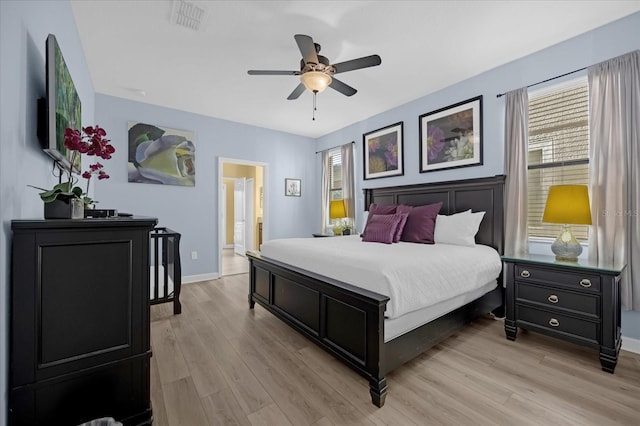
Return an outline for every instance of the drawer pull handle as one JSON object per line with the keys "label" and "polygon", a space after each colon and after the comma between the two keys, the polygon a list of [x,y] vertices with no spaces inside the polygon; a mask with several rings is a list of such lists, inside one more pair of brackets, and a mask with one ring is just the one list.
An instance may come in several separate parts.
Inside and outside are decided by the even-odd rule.
{"label": "drawer pull handle", "polygon": [[591,286],[592,284],[590,280],[588,279],[583,279],[580,281],[580,285],[586,288],[592,287]]}
{"label": "drawer pull handle", "polygon": [[560,323],[557,319],[553,318],[552,317],[549,321],[549,325],[553,327],[557,327],[561,324]]}
{"label": "drawer pull handle", "polygon": [[528,270],[524,270],[520,272],[521,277],[527,278],[530,277],[530,274]]}
{"label": "drawer pull handle", "polygon": [[557,295],[556,295],[553,294],[548,297],[548,301],[552,303],[558,303],[559,299]]}

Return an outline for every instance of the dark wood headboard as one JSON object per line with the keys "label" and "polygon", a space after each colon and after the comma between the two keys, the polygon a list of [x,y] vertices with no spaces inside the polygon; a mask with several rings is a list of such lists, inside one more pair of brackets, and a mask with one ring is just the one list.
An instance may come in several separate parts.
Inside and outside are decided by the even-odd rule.
{"label": "dark wood headboard", "polygon": [[476,243],[492,246],[501,254],[503,253],[504,235],[504,202],[503,195],[505,176],[499,175],[493,177],[392,187],[364,189],[365,203],[365,210],[369,209],[370,204],[401,204],[416,206],[443,202],[440,214],[452,214],[472,209],[473,212],[482,211],[486,212],[476,237]]}

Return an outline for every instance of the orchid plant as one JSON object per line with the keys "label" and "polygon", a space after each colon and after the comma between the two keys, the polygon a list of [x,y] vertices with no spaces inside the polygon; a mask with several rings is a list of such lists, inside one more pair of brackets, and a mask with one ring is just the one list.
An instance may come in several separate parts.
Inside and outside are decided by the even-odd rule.
{"label": "orchid plant", "polygon": [[[64,145],[66,149],[72,152],[71,165],[76,164],[82,154],[90,156],[96,156],[106,160],[110,159],[115,150],[106,137],[106,131],[102,128],[96,125],[82,128],[82,133],[78,130],[70,128],[66,128],[64,132]],[[85,206],[90,206],[97,202],[88,196],[90,182],[94,176],[99,180],[108,179],[109,177],[101,163],[97,162],[89,165],[89,169],[82,173],[82,178],[87,179],[86,192],[80,187],[75,185],[79,180],[73,176],[72,169],[66,170],[67,180],[56,185],[50,190],[34,187],[43,191],[39,195],[44,202],[52,202],[58,198],[65,199],[77,198],[82,199]]]}

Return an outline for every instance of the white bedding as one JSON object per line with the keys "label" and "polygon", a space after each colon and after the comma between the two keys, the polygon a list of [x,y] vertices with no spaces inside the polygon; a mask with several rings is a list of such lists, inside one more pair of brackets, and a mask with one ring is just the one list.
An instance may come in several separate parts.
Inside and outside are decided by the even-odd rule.
{"label": "white bedding", "polygon": [[402,242],[393,244],[362,242],[359,235],[329,238],[303,238],[272,240],[262,244],[260,252],[263,257],[269,258],[354,285],[390,297],[385,313],[386,318],[396,318],[413,311],[439,303],[482,287],[498,277],[502,267],[499,254],[491,247],[480,245],[469,247],[444,244],[422,244]]}

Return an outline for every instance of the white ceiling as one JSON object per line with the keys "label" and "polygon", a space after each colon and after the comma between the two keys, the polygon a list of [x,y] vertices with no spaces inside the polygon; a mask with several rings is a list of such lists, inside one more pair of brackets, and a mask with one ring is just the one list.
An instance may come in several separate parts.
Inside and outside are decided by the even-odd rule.
{"label": "white ceiling", "polygon": [[[71,4],[96,92],[195,113],[316,138],[600,26],[640,10],[640,0],[627,1],[192,1],[206,10],[203,28],[197,32],[171,23],[173,0],[72,0]],[[338,79],[358,89],[357,95],[347,97],[329,88],[318,96],[316,120],[312,121],[312,93],[306,92],[295,101],[285,99],[300,81],[297,76],[248,76],[248,69],[298,70],[301,56],[294,39],[294,34],[307,34],[323,47],[321,53],[335,63],[375,54],[383,58],[380,66],[340,74]]]}

